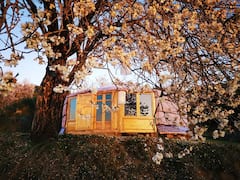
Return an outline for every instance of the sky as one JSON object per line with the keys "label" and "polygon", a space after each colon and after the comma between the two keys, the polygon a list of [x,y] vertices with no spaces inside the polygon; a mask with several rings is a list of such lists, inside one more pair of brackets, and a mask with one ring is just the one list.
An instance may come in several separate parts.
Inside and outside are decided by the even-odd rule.
{"label": "sky", "polygon": [[[38,64],[38,62],[33,60],[37,57],[36,53],[26,53],[28,54],[24,54],[24,59],[22,59],[16,67],[10,67],[6,66],[5,67],[3,63],[0,63],[0,67],[2,67],[3,71],[3,72],[12,71],[14,75],[18,74],[17,78],[17,82],[19,83],[23,83],[27,82],[36,85],[40,85],[44,77],[46,71],[45,71],[47,64]],[[87,78],[89,87],[95,84],[96,84],[98,79],[100,78],[104,78],[110,82],[110,79],[108,74],[106,70],[94,69],[92,75],[88,77]],[[10,56],[10,49],[6,51],[0,52],[4,57],[8,59]],[[18,49],[24,49],[24,45],[23,44],[19,47],[18,45]]]}
{"label": "sky", "polygon": [[[0,64],[3,70],[3,72],[11,71],[15,74],[14,75],[18,74],[17,78],[17,82],[22,83],[26,81],[33,84],[37,85],[41,85],[40,84],[44,76],[45,72],[46,65],[39,65],[36,61],[32,60],[36,57],[34,54],[30,53],[31,54],[25,54],[23,60],[19,61],[19,63],[16,67],[12,67],[4,66],[4,63]],[[1,53],[4,57],[9,58],[10,54],[10,51],[3,51],[5,52],[1,52]]]}
{"label": "sky", "polygon": [[[8,67],[4,66],[4,64],[0,62],[0,67],[2,67],[3,71],[3,72],[12,71],[13,71],[14,75],[19,74],[17,77],[17,81],[20,83],[27,81],[28,82],[39,86],[44,76],[45,72],[46,65],[39,65],[36,61],[32,60],[37,56],[32,53],[28,53],[30,54],[24,54],[24,59],[20,61],[18,65],[15,67]],[[15,36],[13,36],[13,41],[19,41],[19,37],[21,37],[21,29],[20,27],[21,23],[16,26],[16,27],[13,32]],[[8,39],[7,38],[6,34],[1,33],[0,36],[0,49],[5,47],[4,40]],[[0,53],[4,58],[9,59],[10,59],[10,54],[11,50],[3,50],[5,51],[0,51]],[[21,44],[17,46],[17,49],[25,51],[24,46],[26,45],[22,44]],[[24,16],[22,20],[23,20],[23,22],[28,20],[28,16]]]}
{"label": "sky", "polygon": [[36,62],[31,59],[31,57],[25,57],[27,58],[20,61],[18,66],[11,68],[3,66],[3,71],[13,71],[14,75],[18,74],[17,79],[17,80],[19,83],[28,82],[36,85],[40,85],[41,82],[44,76],[45,72],[46,65],[40,65]]}
{"label": "sky", "polygon": [[[33,84],[36,85],[40,85],[43,78],[45,74],[45,71],[46,65],[40,65],[32,59],[34,59],[34,58],[30,56],[20,61],[19,63],[20,64],[13,68],[2,66],[4,72],[9,71],[13,71],[14,75],[18,74],[17,78],[17,82],[20,83],[28,82]],[[88,81],[88,85],[92,86],[92,85],[96,84],[98,79],[102,77],[103,78],[105,78],[110,81],[107,74],[106,70],[104,70],[94,69],[92,75],[87,77]]]}
{"label": "sky", "polygon": [[[15,67],[7,67],[2,64],[0,64],[0,65],[3,69],[4,72],[11,71],[15,74],[14,75],[18,74],[17,79],[17,83],[22,83],[26,82],[31,83],[35,85],[40,85],[42,81],[45,74],[46,64],[42,65],[38,64],[39,63],[33,60],[33,59],[37,57],[35,55],[30,53],[31,54],[26,54],[24,55],[24,59],[20,61],[18,65]],[[103,78],[107,80],[106,84],[107,83],[110,83],[110,79],[107,70],[95,69],[93,69],[93,71],[92,75],[87,77],[87,82],[89,86],[93,86],[97,84],[99,79]],[[127,76],[121,75],[121,73],[115,70],[112,71],[118,76],[121,76],[121,79],[129,79],[129,77]],[[1,54],[4,54],[2,55],[9,56],[9,52],[6,52]]]}

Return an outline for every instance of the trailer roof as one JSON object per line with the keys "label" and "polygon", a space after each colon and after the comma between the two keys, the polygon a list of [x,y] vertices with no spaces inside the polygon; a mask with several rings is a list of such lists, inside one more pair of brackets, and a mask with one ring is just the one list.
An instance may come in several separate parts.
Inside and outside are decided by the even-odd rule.
{"label": "trailer roof", "polygon": [[[98,93],[100,92],[113,91],[128,91],[129,89],[128,87],[120,86],[110,85],[112,86],[104,86],[97,89],[96,90],[97,94]],[[95,90],[91,89],[82,89],[84,90],[80,90],[77,92],[69,94],[67,97],[71,97],[75,96],[79,94],[83,94],[90,93],[94,92]],[[148,92],[150,92],[149,90]]]}

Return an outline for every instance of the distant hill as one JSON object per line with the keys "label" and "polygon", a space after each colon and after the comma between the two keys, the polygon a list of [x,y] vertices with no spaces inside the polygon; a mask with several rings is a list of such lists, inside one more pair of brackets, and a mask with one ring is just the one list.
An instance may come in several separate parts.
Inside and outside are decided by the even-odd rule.
{"label": "distant hill", "polygon": [[32,120],[34,115],[35,107],[35,101],[36,101],[35,97],[29,97],[27,98],[23,98],[14,102],[9,105],[5,106],[4,108],[0,109],[0,132],[17,132],[15,131],[22,132],[30,132],[31,128]]}

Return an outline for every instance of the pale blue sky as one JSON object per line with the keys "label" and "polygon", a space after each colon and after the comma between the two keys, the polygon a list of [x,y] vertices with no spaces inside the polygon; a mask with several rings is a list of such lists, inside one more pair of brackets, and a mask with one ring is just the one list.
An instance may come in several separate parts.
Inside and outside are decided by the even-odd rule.
{"label": "pale blue sky", "polygon": [[[44,64],[42,65],[35,61],[33,60],[37,57],[36,53],[27,53],[29,54],[24,54],[24,59],[18,62],[20,63],[15,67],[8,67],[3,65],[5,64],[1,63],[0,64],[0,65],[3,69],[4,72],[11,71],[13,71],[14,75],[18,74],[17,79],[18,83],[22,83],[25,81],[39,86],[45,74],[46,64]],[[108,74],[106,70],[100,70],[98,69],[93,71],[95,72],[90,76],[88,78],[88,85],[96,84],[98,79],[102,77],[109,79]],[[8,50],[0,53],[7,59],[11,58],[10,57],[10,50]],[[18,49],[24,50],[24,46],[23,44],[20,46],[18,46]],[[116,73],[119,75],[120,75],[120,73]]]}
{"label": "pale blue sky", "polygon": [[25,81],[27,81],[36,85],[40,85],[41,82],[44,76],[45,72],[45,65],[40,65],[36,62],[29,58],[27,59],[25,59],[18,63],[20,64],[14,68],[3,67],[4,71],[8,71],[9,70],[14,72],[14,74],[19,74],[17,78],[18,82],[21,83]]}
{"label": "pale blue sky", "polygon": [[[31,53],[27,54],[24,54],[24,59],[20,61],[18,66],[14,67],[7,67],[2,63],[0,63],[0,65],[3,69],[4,72],[9,71],[13,71],[14,75],[19,74],[17,78],[18,82],[21,83],[26,80],[33,84],[40,85],[45,73],[45,69],[46,65],[39,65],[36,61],[32,60],[37,57],[35,53]],[[20,40],[21,36],[21,23],[16,26],[16,27],[13,32],[15,35],[13,36],[13,40],[14,42],[18,42]],[[7,38],[6,34],[1,34],[0,49],[5,47],[5,42],[4,42]],[[10,57],[11,49],[8,50],[0,51],[4,58],[9,59],[10,59]],[[26,43],[24,43],[19,45],[15,48],[18,50],[29,51],[24,48],[25,44]],[[26,21],[30,18],[26,15],[28,14],[24,11],[20,11],[25,14],[22,18],[22,22]]]}
{"label": "pale blue sky", "polygon": [[[45,74],[45,71],[46,65],[39,65],[37,62],[33,61],[34,58],[30,56],[25,56],[26,59],[22,60],[15,68],[11,68],[3,66],[3,69],[5,72],[9,70],[14,72],[14,74],[19,74],[17,78],[18,82],[21,83],[25,81],[32,83],[39,86]],[[89,84],[90,85],[95,84],[97,83],[97,79],[102,77],[108,79],[106,70],[94,70],[93,74],[91,76],[87,77],[89,81],[93,81],[92,82],[88,82]]]}
{"label": "pale blue sky", "polygon": [[[36,58],[37,57],[33,54],[26,54],[25,56],[24,54],[24,59],[20,61],[18,65],[15,67],[7,67],[2,64],[1,66],[2,66],[4,72],[9,71],[13,71],[15,76],[18,73],[17,79],[19,83],[23,83],[25,81],[39,86],[45,74],[46,63],[45,65],[41,65],[37,62],[32,59]],[[104,78],[110,82],[110,80],[107,70],[95,69],[94,69],[92,75],[87,77],[87,82],[89,86],[93,86],[97,84],[99,79]],[[121,75],[119,71],[113,70],[116,76],[121,76],[121,79],[129,79],[129,76],[125,76]],[[3,53],[3,55],[8,55],[8,53]]]}
{"label": "pale blue sky", "polygon": [[[15,76],[18,72],[19,75],[17,77],[18,82],[21,83],[26,80],[33,84],[40,85],[45,73],[45,69],[46,65],[39,65],[36,61],[32,60],[37,57],[36,56],[34,53],[29,53],[31,54],[25,54],[23,60],[19,61],[19,63],[16,67],[12,67],[4,66],[3,62],[1,65],[0,63],[0,65],[3,69],[4,72],[9,71],[13,71]],[[10,51],[3,51],[5,52],[1,52],[1,53],[4,57],[8,59],[10,55]]]}

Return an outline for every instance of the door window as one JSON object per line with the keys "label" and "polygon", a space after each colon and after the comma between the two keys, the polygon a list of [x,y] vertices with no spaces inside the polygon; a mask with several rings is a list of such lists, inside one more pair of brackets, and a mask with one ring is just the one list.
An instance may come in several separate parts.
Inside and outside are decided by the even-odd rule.
{"label": "door window", "polygon": [[96,120],[98,121],[102,121],[102,95],[97,95],[97,107]]}
{"label": "door window", "polygon": [[105,111],[105,119],[106,121],[110,121],[111,119],[111,111],[107,109],[110,109],[112,106],[112,95],[110,94],[106,94],[106,103],[107,107],[110,107],[106,109],[108,110]]}
{"label": "door window", "polygon": [[70,110],[69,114],[70,112],[69,119],[71,120],[75,120],[76,116],[76,104],[77,100],[76,102],[76,97],[72,98],[70,100]]}
{"label": "door window", "polygon": [[[102,95],[97,95],[97,107],[96,120],[98,121],[102,121],[104,117],[105,122],[106,121],[110,121],[111,119],[111,112],[110,110],[112,106],[112,94],[110,93],[105,95],[104,94]],[[106,104],[106,108],[103,109],[103,105],[104,107]]]}
{"label": "door window", "polygon": [[152,114],[152,101],[151,94],[141,94],[140,97],[140,115],[145,116],[151,116]]}

